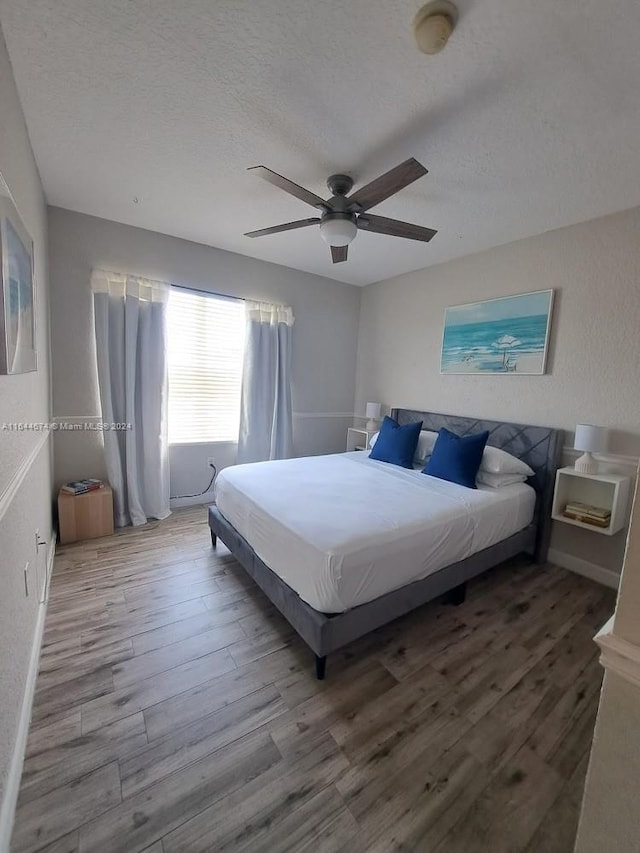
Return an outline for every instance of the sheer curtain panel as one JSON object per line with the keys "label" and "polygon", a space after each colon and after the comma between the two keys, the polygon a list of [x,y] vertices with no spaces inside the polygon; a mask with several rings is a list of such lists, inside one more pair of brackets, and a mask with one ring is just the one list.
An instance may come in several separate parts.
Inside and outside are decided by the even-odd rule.
{"label": "sheer curtain panel", "polygon": [[169,515],[169,470],[167,428],[167,325],[166,314],[170,288],[167,283],[104,271],[93,271],[91,279],[94,305],[98,377],[103,421],[109,424],[130,424],[130,429],[103,431],[107,472],[114,496],[115,526],[145,524],[148,518],[163,519]]}
{"label": "sheer curtain panel", "polygon": [[247,321],[242,385],[238,459],[239,463],[288,458],[293,449],[292,432],[291,377],[291,338],[294,319],[291,307],[246,301],[245,308]]}

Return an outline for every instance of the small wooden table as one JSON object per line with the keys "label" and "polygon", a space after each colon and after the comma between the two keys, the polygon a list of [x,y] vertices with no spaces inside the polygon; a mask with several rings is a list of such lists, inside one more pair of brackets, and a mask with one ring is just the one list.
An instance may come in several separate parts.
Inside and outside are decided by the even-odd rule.
{"label": "small wooden table", "polygon": [[106,484],[105,487],[78,495],[74,495],[60,490],[58,497],[59,541],[63,544],[110,535],[114,533],[113,508],[113,497],[111,488]]}

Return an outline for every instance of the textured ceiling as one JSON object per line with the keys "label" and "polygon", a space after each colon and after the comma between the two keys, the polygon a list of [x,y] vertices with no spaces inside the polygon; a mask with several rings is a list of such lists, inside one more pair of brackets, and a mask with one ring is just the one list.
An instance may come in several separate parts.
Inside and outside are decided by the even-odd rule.
{"label": "textured ceiling", "polygon": [[[636,0],[519,0],[459,0],[459,23],[445,52],[433,58],[419,54],[412,41],[411,20],[420,3],[403,0],[33,0],[0,0],[0,16],[46,194],[51,204],[174,235],[356,284],[365,284],[517,239],[640,204],[637,143],[640,138],[640,3]],[[249,166],[262,163],[326,197],[325,180],[331,172],[346,171],[362,184],[412,155],[424,163],[431,174],[371,211],[439,229],[430,245],[360,232],[350,249],[349,262],[334,266],[316,227],[249,241],[242,232],[313,215],[313,209],[244,171]]]}

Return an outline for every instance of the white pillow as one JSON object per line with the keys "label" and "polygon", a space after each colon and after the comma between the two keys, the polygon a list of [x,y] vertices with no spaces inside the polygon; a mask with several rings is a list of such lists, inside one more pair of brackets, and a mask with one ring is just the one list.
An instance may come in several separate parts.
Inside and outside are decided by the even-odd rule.
{"label": "white pillow", "polygon": [[527,476],[523,474],[495,474],[479,469],[476,479],[476,483],[488,486],[492,488],[498,488],[526,481]]}
{"label": "white pillow", "polygon": [[494,474],[520,474],[526,477],[533,476],[535,472],[525,463],[521,460],[503,450],[487,445],[484,450],[479,470]]}
{"label": "white pillow", "polygon": [[[421,467],[432,452],[438,436],[437,432],[423,430],[420,433],[414,456],[414,463]],[[376,432],[369,441],[369,449],[373,448],[378,438],[380,432]]]}
{"label": "white pillow", "polygon": [[432,454],[435,443],[438,437],[438,433],[432,431],[422,430],[419,435],[419,437],[414,458],[417,463],[422,463]]}

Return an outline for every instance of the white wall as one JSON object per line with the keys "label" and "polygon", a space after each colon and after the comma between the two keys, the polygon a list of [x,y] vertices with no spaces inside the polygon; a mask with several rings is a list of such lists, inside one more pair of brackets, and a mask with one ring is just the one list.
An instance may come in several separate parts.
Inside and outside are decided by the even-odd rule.
{"label": "white wall", "polygon": [[[640,452],[640,422],[638,403],[640,367],[640,208],[503,246],[376,284],[362,290],[356,386],[356,408],[368,400],[379,400],[389,405],[559,427],[567,431],[566,444],[571,446],[576,422],[598,423],[613,428],[611,451],[636,457]],[[439,366],[444,311],[446,306],[547,288],[556,289],[548,372],[545,376],[441,376]],[[553,548],[609,569],[620,571],[624,546],[624,532],[612,537],[555,524]]]}
{"label": "white wall", "polygon": [[[100,412],[95,361],[90,274],[93,267],[139,274],[198,289],[208,289],[234,296],[291,304],[295,317],[293,336],[293,393],[295,454],[301,455],[339,451],[344,448],[346,429],[352,420],[360,288],[191,242],[57,208],[49,208],[49,241],[52,302],[53,402],[55,417],[64,418],[95,415]],[[171,494],[193,493],[204,488],[208,481],[207,456],[214,456],[220,468],[235,462],[235,444],[174,447],[171,451]],[[81,476],[105,476],[101,439],[97,433],[71,432],[55,436],[55,483]]]}
{"label": "white wall", "polygon": [[[37,591],[37,570],[43,571],[35,546],[36,528],[48,544],[51,539],[51,467],[50,442],[45,433],[27,431],[17,433],[1,429],[3,423],[24,422],[45,422],[49,420],[49,383],[46,232],[46,210],[39,176],[31,148],[4,41],[0,33],[0,171],[11,191],[22,219],[34,242],[38,371],[28,374],[0,377],[0,801],[0,850],[9,830],[20,771],[23,745],[20,740],[20,723],[37,623],[40,612]],[[26,598],[23,571],[27,562],[30,593]]]}
{"label": "white wall", "polygon": [[576,853],[599,853],[610,850],[616,853],[636,853],[640,848],[640,821],[638,817],[638,802],[640,795],[640,628],[638,624],[638,613],[640,609],[640,489],[637,486],[615,615],[599,639],[603,652],[601,660],[606,669],[595,728],[576,843]]}
{"label": "white wall", "polygon": [[640,848],[640,822],[638,818],[638,799],[640,795],[640,738],[638,734],[640,722],[640,687],[622,678],[614,672],[606,672],[597,717],[581,815],[576,844],[576,853],[603,853],[607,851],[618,853],[636,853]]}

